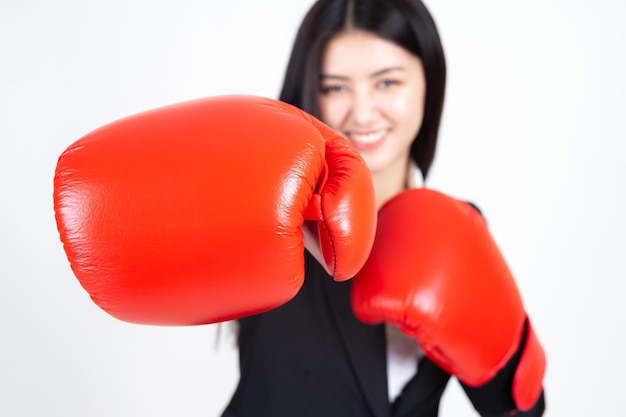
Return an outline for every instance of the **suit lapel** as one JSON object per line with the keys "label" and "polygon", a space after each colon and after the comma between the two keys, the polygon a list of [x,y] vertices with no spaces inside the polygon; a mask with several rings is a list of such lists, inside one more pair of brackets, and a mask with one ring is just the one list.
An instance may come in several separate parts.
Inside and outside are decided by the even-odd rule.
{"label": "suit lapel", "polygon": [[373,412],[376,417],[390,417],[391,410],[388,399],[387,392],[386,357],[385,333],[383,325],[369,326],[362,323],[355,317],[351,309],[350,296],[351,281],[339,283],[334,281],[329,277],[319,277],[328,283],[325,288],[331,310],[353,371]]}

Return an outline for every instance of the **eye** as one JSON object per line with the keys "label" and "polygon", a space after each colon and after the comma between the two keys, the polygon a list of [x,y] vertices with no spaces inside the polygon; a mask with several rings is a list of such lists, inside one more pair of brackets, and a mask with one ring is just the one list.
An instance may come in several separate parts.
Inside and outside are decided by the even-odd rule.
{"label": "eye", "polygon": [[392,79],[384,79],[377,82],[377,87],[382,88],[388,88],[399,84],[399,81]]}
{"label": "eye", "polygon": [[336,84],[330,84],[328,85],[321,85],[319,90],[321,94],[325,95],[334,93],[338,93],[346,90],[346,87],[342,85]]}

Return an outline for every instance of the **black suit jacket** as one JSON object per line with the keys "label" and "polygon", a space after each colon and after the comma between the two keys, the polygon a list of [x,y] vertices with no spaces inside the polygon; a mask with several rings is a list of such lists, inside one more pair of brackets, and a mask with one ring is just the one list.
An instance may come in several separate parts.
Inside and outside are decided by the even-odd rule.
{"label": "black suit jacket", "polygon": [[[302,288],[294,299],[277,309],[240,320],[239,337],[240,361],[240,382],[222,417],[410,417],[435,417],[438,413],[439,402],[450,376],[427,359],[421,360],[418,374],[410,381],[394,404],[389,404],[388,398],[386,364],[386,342],[384,325],[370,326],[359,322],[352,312],[350,301],[350,281],[339,283],[334,281],[307,252],[305,280]],[[468,395],[483,416],[507,415],[514,408],[510,392],[512,375],[518,360],[514,357],[507,366],[494,380],[495,384],[467,390]],[[543,396],[533,411],[517,415],[539,416],[543,411]]]}

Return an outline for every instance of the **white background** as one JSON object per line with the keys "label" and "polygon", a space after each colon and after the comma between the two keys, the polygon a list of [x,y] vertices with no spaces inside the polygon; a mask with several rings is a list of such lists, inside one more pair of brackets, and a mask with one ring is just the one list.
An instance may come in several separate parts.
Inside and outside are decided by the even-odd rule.
{"label": "white background", "polygon": [[[295,31],[311,0],[220,1],[194,0],[21,0],[0,2],[0,416],[82,416],[99,417],[218,416],[237,380],[236,353],[227,337],[216,348],[214,327],[178,328],[145,327],[119,322],[97,309],[73,276],[57,235],[52,208],[52,180],[57,157],[73,140],[106,123],[143,110],[203,96],[244,92],[276,98]],[[615,415],[623,413],[624,325],[626,207],[624,193],[626,142],[626,3],[621,0],[529,0],[522,2],[495,0],[428,0],[428,4],[439,26],[448,57],[449,79],[440,148],[429,185],[480,204],[519,283],[525,302],[549,357],[546,381],[549,417]],[[444,398],[442,416],[475,415],[454,381]]]}

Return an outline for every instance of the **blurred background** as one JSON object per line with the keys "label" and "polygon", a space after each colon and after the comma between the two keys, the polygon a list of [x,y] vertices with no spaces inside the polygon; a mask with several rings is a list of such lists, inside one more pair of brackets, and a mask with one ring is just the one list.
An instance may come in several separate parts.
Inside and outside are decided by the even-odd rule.
{"label": "blurred background", "polygon": [[[229,2],[190,0],[38,0],[0,1],[0,416],[79,416],[102,417],[218,416],[238,381],[235,341],[225,333],[216,344],[216,326],[177,328],[140,326],[119,322],[95,307],[72,274],[57,234],[52,205],[52,183],[57,157],[72,142],[97,127],[130,114],[198,97],[238,93],[277,97],[295,31],[312,0],[244,0]],[[549,357],[545,382],[549,417],[622,414],[622,374],[626,371],[624,321],[626,222],[625,167],[626,135],[626,3],[621,0],[529,0],[521,3],[490,0],[427,0],[427,4],[438,23],[448,60],[449,80],[439,149],[429,186],[477,203],[484,211],[494,235],[517,278],[525,303]],[[476,415],[454,380],[443,398],[442,417]]]}

